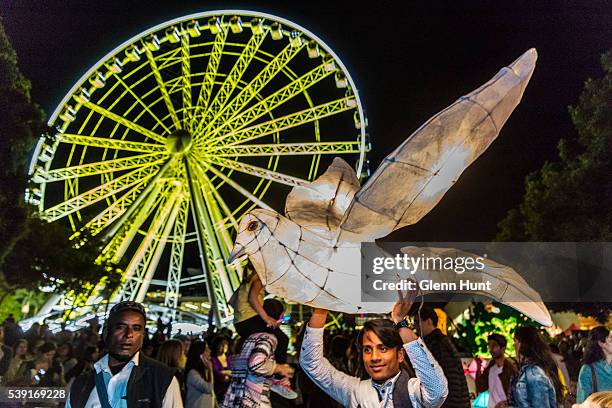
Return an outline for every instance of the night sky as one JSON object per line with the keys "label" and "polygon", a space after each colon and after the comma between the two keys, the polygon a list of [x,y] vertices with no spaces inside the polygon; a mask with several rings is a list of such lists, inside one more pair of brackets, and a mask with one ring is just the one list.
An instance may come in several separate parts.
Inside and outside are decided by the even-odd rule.
{"label": "night sky", "polygon": [[442,241],[480,241],[492,239],[504,214],[522,200],[524,177],[548,160],[555,160],[558,139],[575,135],[567,110],[568,105],[575,104],[587,78],[603,76],[598,57],[612,46],[612,3],[603,1],[571,2],[516,1],[500,2],[421,2],[351,2],[284,2],[271,7],[269,2],[240,2],[170,1],[163,3],[127,1],[44,1],[0,0],[0,14],[18,56],[21,70],[32,82],[34,99],[49,115],[64,95],[86,70],[117,45],[144,30],[167,20],[191,13],[220,9],[256,10],[281,16],[307,28],[326,42],[340,57],[355,80],[367,113],[374,150],[369,155],[373,170],[382,159],[431,116],[488,80],[503,66],[509,64],[529,48],[535,47],[539,54],[536,70],[520,104],[502,130],[499,138],[480,159],[468,169],[435,209],[416,226],[404,228],[387,238],[394,240]]}

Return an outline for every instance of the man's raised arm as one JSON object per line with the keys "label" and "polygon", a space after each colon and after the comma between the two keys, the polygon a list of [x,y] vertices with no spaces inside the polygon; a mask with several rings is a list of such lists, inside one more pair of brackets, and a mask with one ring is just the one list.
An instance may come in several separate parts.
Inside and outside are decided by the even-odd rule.
{"label": "man's raised arm", "polygon": [[338,370],[324,357],[323,338],[323,333],[328,311],[324,309],[315,309],[308,324],[302,345],[302,349],[300,355],[300,364],[305,373],[310,377],[313,382],[339,403],[346,406],[349,402],[351,398],[351,393],[358,387],[360,380],[344,373]]}

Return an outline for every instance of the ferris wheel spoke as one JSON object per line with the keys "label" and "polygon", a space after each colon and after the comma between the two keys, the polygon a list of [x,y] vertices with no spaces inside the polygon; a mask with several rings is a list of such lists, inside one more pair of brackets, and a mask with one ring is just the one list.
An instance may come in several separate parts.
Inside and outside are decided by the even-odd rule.
{"label": "ferris wheel spoke", "polygon": [[289,61],[303,49],[305,45],[296,46],[289,44],[277,55],[269,62],[263,70],[259,72],[255,78],[241,90],[239,94],[228,103],[223,109],[218,112],[202,132],[204,135],[209,130],[221,125],[234,116],[248,104],[275,76],[283,70]]}
{"label": "ferris wheel spoke", "polygon": [[226,308],[225,299],[229,299],[233,292],[233,288],[230,282],[230,273],[226,265],[226,260],[229,255],[229,250],[224,250],[223,238],[220,235],[214,224],[214,217],[208,206],[202,210],[206,212],[203,218],[205,221],[205,229],[207,253],[208,266],[211,271],[213,287],[219,301],[219,305]]}
{"label": "ferris wheel spoke", "polygon": [[152,131],[143,127],[104,108],[100,106],[89,101],[85,101],[82,105],[101,115],[132,130],[156,141],[160,143],[165,143],[165,138]]}
{"label": "ferris wheel spoke", "polygon": [[209,161],[219,166],[227,168],[251,175],[258,178],[263,178],[282,184],[291,186],[304,185],[309,184],[309,181],[292,176],[287,175],[271,170],[233,160],[212,155],[207,157]]}
{"label": "ferris wheel spoke", "polygon": [[223,321],[225,319],[230,315],[229,310],[225,301],[231,296],[231,290],[228,285],[227,294],[224,286],[224,282],[221,277],[226,275],[223,272],[224,261],[221,259],[214,260],[213,255],[211,242],[207,239],[204,244],[207,255],[207,263],[205,267],[209,272],[210,280],[210,290],[207,288],[210,304],[210,308],[214,310],[218,314],[218,318]]}
{"label": "ferris wheel spoke", "polygon": [[169,88],[167,93],[172,94],[176,92],[182,92],[183,81],[182,80],[182,75],[181,77],[173,78],[166,81],[166,84]]}
{"label": "ferris wheel spoke", "polygon": [[205,111],[207,110],[219,65],[228,31],[227,26],[218,32],[213,43],[212,49],[204,75],[200,89],[197,103],[192,118],[192,122],[189,128],[193,131],[195,127],[199,127],[198,122]]}
{"label": "ferris wheel spoke", "polygon": [[[173,229],[178,215],[180,211],[180,192],[175,199],[170,212],[161,231],[161,235],[158,239],[157,245],[149,262],[145,273],[135,298],[137,302],[143,302],[145,298],[152,279],[156,271],[163,253],[168,242],[168,239]],[[182,191],[182,186],[176,189]]]}
{"label": "ferris wheel spoke", "polygon": [[308,143],[272,144],[263,144],[241,145],[220,147],[215,154],[221,157],[242,157],[265,156],[285,156],[302,155],[325,154],[339,154],[358,153],[360,150],[360,141],[353,142],[330,142]]}
{"label": "ferris wheel spoke", "polygon": [[101,185],[69,199],[55,206],[49,208],[40,214],[41,218],[49,222],[54,221],[80,210],[105,198],[118,193],[137,184],[141,179],[151,177],[158,168],[161,161],[155,163],[151,163]]}
{"label": "ferris wheel spoke", "polygon": [[164,163],[160,169],[156,171],[152,178],[147,183],[147,185],[144,190],[120,217],[117,221],[116,221],[106,230],[105,239],[114,236],[125,223],[132,218],[137,211],[141,208],[141,204],[155,191],[156,194],[160,192],[160,187],[165,184],[166,179],[161,177],[166,177],[170,168],[174,168],[172,164],[176,162],[176,158],[172,157]]}
{"label": "ferris wheel spoke", "polygon": [[133,300],[136,298],[138,289],[141,287],[151,266],[155,267],[154,263],[157,247],[166,243],[157,238],[161,232],[166,232],[172,210],[175,206],[180,190],[177,186],[174,186],[171,194],[161,203],[147,232],[125,271],[122,292],[122,298]]}
{"label": "ferris wheel spoke", "polygon": [[327,117],[352,109],[352,105],[355,100],[351,97],[348,97],[329,102],[288,115],[270,120],[262,123],[238,130],[219,136],[215,139],[206,141],[207,144],[219,144],[218,148],[225,146],[248,142],[275,133],[300,126],[307,123]]}
{"label": "ferris wheel spoke", "polygon": [[127,91],[138,103],[164,130],[166,133],[170,133],[170,131],[166,125],[159,119],[159,117],[152,112],[147,104],[145,104],[142,100],[123,80],[118,74],[112,74],[115,78]]}
{"label": "ferris wheel spoke", "polygon": [[173,238],[171,249],[170,260],[167,283],[164,302],[164,306],[172,309],[171,316],[175,318],[175,310],[178,306],[178,301],[180,289],[181,274],[182,268],[185,243],[185,238],[187,234],[187,230],[189,213],[189,200],[186,196],[181,196],[180,201],[180,208],[174,225]]}
{"label": "ferris wheel spoke", "polygon": [[222,110],[231,95],[235,89],[254,56],[255,56],[260,46],[264,40],[270,28],[264,28],[262,34],[253,34],[246,45],[217,93],[203,115],[203,119],[201,120],[194,133],[197,137],[205,124],[207,124],[214,115]]}
{"label": "ferris wheel spoke", "polygon": [[190,195],[193,202],[194,216],[197,226],[198,242],[200,246],[201,256],[203,267],[206,271],[207,287],[207,291],[211,301],[211,305],[216,307],[216,313],[222,312],[225,314],[226,305],[225,300],[231,296],[232,289],[225,268],[225,262],[222,251],[219,246],[219,237],[213,226],[212,218],[204,199],[204,191],[200,180],[197,176],[197,171],[189,160],[185,160],[190,190]]}
{"label": "ferris wheel spoke", "polygon": [[166,147],[162,145],[140,142],[135,142],[117,139],[98,137],[75,134],[59,133],[57,136],[59,141],[63,143],[81,145],[91,147],[139,152],[140,153],[148,153],[165,152],[167,151]]}
{"label": "ferris wheel spoke", "polygon": [[210,179],[200,167],[199,169],[202,177],[206,183],[209,189],[213,194],[219,205],[225,214],[225,217],[236,231],[238,230],[238,223],[228,206],[212,183]]}
{"label": "ferris wheel spoke", "polygon": [[110,160],[58,169],[49,170],[40,174],[46,182],[51,182],[102,174],[118,171],[128,170],[153,163],[157,163],[165,159],[168,155],[161,153],[152,153]]}
{"label": "ferris wheel spoke", "polygon": [[192,102],[191,87],[191,80],[190,45],[189,36],[186,32],[181,35],[181,55],[182,81],[183,123],[182,128],[187,128],[190,122]]}
{"label": "ferris wheel spoke", "polygon": [[166,88],[166,85],[163,79],[154,57],[151,51],[145,45],[145,53],[149,62],[150,67],[154,77],[158,85],[161,94],[174,125],[176,129],[181,129],[181,125],[172,102],[169,94]]}
{"label": "ferris wheel spoke", "polygon": [[70,237],[70,241],[76,239],[84,235],[95,236],[120,217],[137,198],[142,193],[150,178],[145,178],[105,209],[93,218]]}
{"label": "ferris wheel spoke", "polygon": [[335,71],[327,69],[326,64],[322,64],[270,95],[250,108],[241,112],[232,119],[212,131],[208,137],[212,138],[217,134],[221,132],[229,133],[237,130],[265,115],[294,97],[331,74]]}
{"label": "ferris wheel spoke", "polygon": [[[170,188],[167,183],[158,182],[154,184],[152,189],[140,206],[135,202],[131,204],[127,211],[134,209],[132,216],[121,224],[121,219],[117,220],[112,226],[116,226],[117,231],[110,237],[112,237],[96,261],[99,263],[109,262],[114,263],[118,263],[122,258],[143,224],[150,216],[155,208],[166,200],[166,195],[170,193]],[[115,224],[120,222],[120,225]]]}
{"label": "ferris wheel spoke", "polygon": [[207,169],[229,185],[256,205],[263,209],[274,210],[270,206],[257,197],[221,172],[211,165]]}
{"label": "ferris wheel spoke", "polygon": [[219,206],[226,208],[226,213],[232,214],[225,203],[218,194],[214,195],[216,191],[210,181],[199,165],[194,166],[195,174],[199,181],[207,209],[213,224],[214,229],[220,237],[219,242],[219,246],[221,250],[223,258],[226,259],[229,255],[230,250],[233,245],[232,241],[227,230],[227,225],[225,220],[221,213]]}

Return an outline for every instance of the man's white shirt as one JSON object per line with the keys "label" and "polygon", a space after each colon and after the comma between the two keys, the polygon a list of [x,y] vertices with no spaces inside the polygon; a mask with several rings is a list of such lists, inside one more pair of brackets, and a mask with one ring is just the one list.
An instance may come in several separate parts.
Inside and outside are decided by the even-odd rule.
{"label": "man's white shirt", "polygon": [[[390,386],[382,401],[380,401],[378,392],[371,379],[363,380],[344,373],[334,368],[324,356],[323,336],[324,328],[312,328],[307,325],[300,355],[300,365],[309,378],[320,388],[335,400],[346,407],[355,408],[380,408],[384,406],[391,408],[395,406],[392,398],[392,394],[397,378],[391,379],[384,384]],[[448,384],[442,369],[421,339],[403,345],[405,350],[415,370],[417,377],[408,380],[407,389],[400,392],[407,392],[414,408],[436,408],[442,405],[448,394]]]}
{"label": "man's white shirt", "polygon": [[[139,356],[140,352],[137,352],[132,358],[123,368],[119,373],[113,375],[110,369],[108,362],[109,356],[106,354],[94,364],[96,374],[102,372],[108,395],[110,406],[114,408],[127,408],[127,384],[131,374],[133,367],[139,365]],[[177,380],[174,376],[163,398],[162,408],[183,408],[183,404],[179,385]],[[94,386],[85,405],[85,408],[102,408],[97,391],[95,386]],[[65,408],[71,408],[70,401],[70,395],[66,401]]]}

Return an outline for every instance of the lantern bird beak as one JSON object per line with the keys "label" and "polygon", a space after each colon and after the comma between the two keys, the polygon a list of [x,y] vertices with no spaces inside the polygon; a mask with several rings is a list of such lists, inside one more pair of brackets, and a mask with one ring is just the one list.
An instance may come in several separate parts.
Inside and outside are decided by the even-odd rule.
{"label": "lantern bird beak", "polygon": [[245,247],[240,244],[237,243],[232,250],[228,258],[227,262],[228,264],[233,262],[238,259],[244,257],[242,256],[246,256],[246,251]]}

